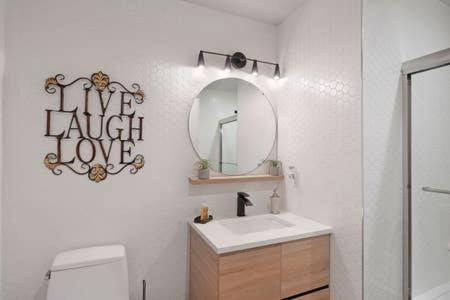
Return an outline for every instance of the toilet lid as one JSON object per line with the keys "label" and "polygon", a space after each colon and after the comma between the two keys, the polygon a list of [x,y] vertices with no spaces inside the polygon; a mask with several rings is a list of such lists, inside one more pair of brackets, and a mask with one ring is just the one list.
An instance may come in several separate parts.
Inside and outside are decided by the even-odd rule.
{"label": "toilet lid", "polygon": [[51,269],[52,272],[85,267],[115,262],[120,260],[125,259],[125,249],[123,245],[112,245],[110,246],[103,246],[80,249],[64,252],[61,253],[56,256],[53,262]]}

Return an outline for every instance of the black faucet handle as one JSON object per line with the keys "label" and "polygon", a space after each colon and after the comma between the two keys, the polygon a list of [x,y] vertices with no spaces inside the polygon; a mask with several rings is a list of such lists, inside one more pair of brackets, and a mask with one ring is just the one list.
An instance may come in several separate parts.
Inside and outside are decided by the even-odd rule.
{"label": "black faucet handle", "polygon": [[239,192],[237,193],[238,197],[244,198],[249,197],[250,197],[250,195],[244,192]]}
{"label": "black faucet handle", "polygon": [[246,216],[245,215],[245,206],[251,206],[253,205],[249,199],[246,198],[250,195],[244,192],[238,192],[237,195],[237,216],[240,217]]}

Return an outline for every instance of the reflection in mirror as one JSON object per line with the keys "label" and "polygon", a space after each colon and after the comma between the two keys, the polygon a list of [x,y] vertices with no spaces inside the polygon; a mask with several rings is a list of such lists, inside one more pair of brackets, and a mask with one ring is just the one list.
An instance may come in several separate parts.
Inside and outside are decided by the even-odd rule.
{"label": "reflection in mirror", "polygon": [[249,173],[262,164],[268,157],[274,145],[277,130],[276,119],[272,106],[263,93],[254,85],[244,80],[233,78],[228,78],[215,81],[204,88],[196,98],[191,109],[189,120],[189,130],[192,143],[199,157],[210,161],[212,170],[228,175],[237,175]]}

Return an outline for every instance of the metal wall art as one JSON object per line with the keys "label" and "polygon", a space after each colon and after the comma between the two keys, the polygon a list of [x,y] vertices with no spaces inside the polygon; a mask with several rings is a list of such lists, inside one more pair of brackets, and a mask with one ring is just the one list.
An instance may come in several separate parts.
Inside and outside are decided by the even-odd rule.
{"label": "metal wall art", "polygon": [[46,93],[59,95],[57,107],[53,109],[45,109],[46,115],[46,137],[54,138],[56,150],[45,155],[44,164],[54,175],[62,175],[64,167],[79,175],[85,175],[94,182],[100,182],[104,180],[110,175],[116,175],[128,167],[130,174],[136,174],[145,164],[143,155],[132,153],[136,143],[143,140],[143,117],[138,115],[134,107],[144,102],[144,93],[137,83],[133,83],[130,90],[118,81],[110,81],[110,76],[99,71],[89,77],[80,77],[67,84],[63,83],[65,76],[61,74],[56,75],[47,79],[44,86]]}

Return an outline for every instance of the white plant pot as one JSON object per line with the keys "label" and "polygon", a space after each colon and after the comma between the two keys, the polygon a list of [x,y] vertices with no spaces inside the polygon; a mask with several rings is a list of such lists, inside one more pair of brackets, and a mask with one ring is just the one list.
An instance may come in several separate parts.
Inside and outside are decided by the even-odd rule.
{"label": "white plant pot", "polygon": [[210,177],[210,173],[209,169],[199,169],[198,172],[198,178],[201,179],[209,179]]}
{"label": "white plant pot", "polygon": [[272,176],[279,176],[280,172],[280,171],[279,167],[275,167],[271,166],[269,168],[269,174]]}

